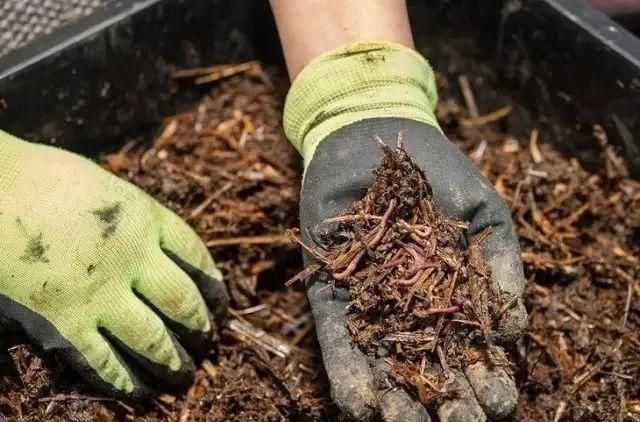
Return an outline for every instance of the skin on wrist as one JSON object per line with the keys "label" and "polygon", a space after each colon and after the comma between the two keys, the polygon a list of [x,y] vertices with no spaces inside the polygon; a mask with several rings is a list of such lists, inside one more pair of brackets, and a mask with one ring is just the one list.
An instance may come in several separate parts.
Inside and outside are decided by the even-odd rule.
{"label": "skin on wrist", "polygon": [[290,77],[292,81],[308,63],[317,57],[340,46],[360,40],[381,40],[393,42],[412,48],[414,47],[405,0],[277,0],[270,0],[271,5],[276,21]]}

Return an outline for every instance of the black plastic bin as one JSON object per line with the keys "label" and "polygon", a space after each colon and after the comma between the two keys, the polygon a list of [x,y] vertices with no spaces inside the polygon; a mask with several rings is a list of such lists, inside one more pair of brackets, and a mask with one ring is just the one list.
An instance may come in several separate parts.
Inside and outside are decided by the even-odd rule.
{"label": "black plastic bin", "polygon": [[[277,65],[282,64],[277,35],[266,1],[238,0],[231,2],[220,0],[122,0],[114,7],[85,18],[0,59],[0,128],[28,139],[57,143],[86,154],[114,148],[128,136],[150,135],[162,116],[196,98],[197,92],[182,89],[178,93],[170,76],[172,69],[256,59]],[[628,162],[638,175],[640,168],[640,41],[608,18],[577,0],[488,0],[470,1],[409,1],[412,23],[417,44],[438,70],[448,73],[469,73],[495,88],[479,98],[481,104],[496,101],[494,92],[510,96],[517,108],[506,123],[513,134],[534,123],[551,136],[563,147],[589,162],[588,143],[593,142],[590,133],[594,123],[603,124],[612,140],[620,146]]]}

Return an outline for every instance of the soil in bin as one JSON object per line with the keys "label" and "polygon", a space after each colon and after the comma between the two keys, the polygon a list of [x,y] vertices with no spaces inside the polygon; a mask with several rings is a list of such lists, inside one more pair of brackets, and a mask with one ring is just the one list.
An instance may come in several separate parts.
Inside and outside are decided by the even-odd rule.
{"label": "soil in bin", "polygon": [[[194,384],[185,392],[164,392],[141,406],[110,400],[80,384],[70,370],[17,338],[9,339],[0,352],[0,414],[8,420],[39,421],[133,420],[148,421],[264,421],[341,420],[332,406],[313,333],[313,322],[303,292],[296,286],[285,288],[282,283],[300,270],[299,251],[286,237],[285,230],[296,227],[300,169],[296,153],[289,146],[280,130],[281,90],[275,89],[271,78],[256,64],[207,69],[213,84],[212,91],[191,109],[167,118],[151,148],[132,141],[103,161],[110,170],[135,183],[188,220],[207,243],[222,270],[232,295],[233,321],[221,335],[220,346],[200,364]],[[515,372],[520,391],[519,416],[522,420],[631,421],[640,419],[640,282],[640,183],[628,177],[624,163],[607,143],[606,134],[596,125],[593,129],[594,144],[599,144],[603,167],[595,172],[586,171],[576,159],[564,157],[533,130],[530,139],[517,139],[502,130],[501,119],[509,110],[504,109],[478,116],[452,82],[440,75],[441,102],[437,112],[445,132],[485,174],[511,207],[520,239],[527,280],[526,301],[531,320],[526,335],[511,352],[516,358]]]}

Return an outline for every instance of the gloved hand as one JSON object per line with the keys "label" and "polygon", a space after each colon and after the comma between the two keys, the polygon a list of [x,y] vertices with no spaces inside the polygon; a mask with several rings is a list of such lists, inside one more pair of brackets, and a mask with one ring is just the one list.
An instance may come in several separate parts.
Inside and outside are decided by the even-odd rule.
{"label": "gloved hand", "polygon": [[[226,315],[227,295],[220,274],[206,248],[197,236],[180,218],[133,185],[117,178],[85,158],[52,147],[27,143],[0,131],[0,319],[24,330],[31,340],[47,351],[55,351],[89,382],[117,396],[133,398],[142,398],[149,391],[139,377],[151,375],[169,385],[182,384],[190,381],[194,363],[183,347],[192,350],[202,348],[211,337],[215,323]],[[209,317],[203,296],[216,317]]]}
{"label": "gloved hand", "polygon": [[[441,132],[434,116],[437,97],[433,71],[424,58],[414,51],[399,45],[382,42],[360,42],[344,46],[315,59],[296,78],[287,97],[284,120],[286,134],[304,157],[305,171],[301,196],[301,231],[307,243],[313,244],[306,231],[317,232],[324,220],[339,214],[352,202],[361,198],[372,182],[372,171],[380,162],[382,154],[375,140],[378,136],[394,148],[398,133],[402,133],[403,145],[425,172],[437,205],[450,216],[471,222],[466,235],[470,238],[490,226],[491,234],[484,244],[483,253],[492,270],[494,287],[508,299],[517,298],[502,318],[497,336],[502,342],[514,342],[522,333],[526,325],[526,313],[521,298],[524,280],[519,246],[508,208],[485,178]],[[336,296],[316,277],[309,281],[308,294],[316,322],[318,337],[334,400],[341,409],[357,420],[369,420],[378,410],[386,421],[429,421],[428,412],[404,391],[378,392],[374,377],[384,376],[384,366],[369,361],[350,341],[350,335],[345,325],[348,299],[348,293],[339,289]],[[456,398],[438,404],[436,411],[441,421],[474,421],[497,420],[512,412],[518,399],[514,381],[500,368],[491,368],[480,363],[450,375],[450,381],[458,393]]]}

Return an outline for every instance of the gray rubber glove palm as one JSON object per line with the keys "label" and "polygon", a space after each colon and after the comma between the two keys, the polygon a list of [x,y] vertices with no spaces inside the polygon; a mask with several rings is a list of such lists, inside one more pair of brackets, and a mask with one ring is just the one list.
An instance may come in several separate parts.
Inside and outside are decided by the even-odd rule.
{"label": "gray rubber glove palm", "polygon": [[[301,229],[303,236],[322,228],[323,221],[340,214],[350,203],[361,198],[372,182],[372,171],[382,157],[376,138],[381,138],[393,145],[401,132],[405,148],[426,173],[437,205],[450,216],[471,222],[466,236],[471,237],[488,227],[493,229],[484,244],[483,252],[492,269],[493,287],[508,299],[518,298],[501,319],[498,335],[502,342],[514,342],[522,333],[526,325],[526,314],[521,299],[524,281],[519,247],[508,209],[487,180],[441,132],[432,113],[437,100],[433,73],[425,60],[413,50],[390,43],[354,43],[322,56],[307,66],[294,82],[285,106],[285,129],[292,143],[298,147],[305,159],[306,168],[301,197]],[[427,421],[429,417],[428,411],[401,390],[382,392],[377,389],[387,368],[368,359],[352,345],[346,325],[348,293],[339,289],[335,296],[322,280],[312,279],[309,284],[308,293],[316,322],[318,336],[326,369],[331,383],[333,399],[340,408],[356,420],[369,420],[378,410],[386,421]],[[498,420],[512,412],[518,399],[515,384],[502,368],[490,368],[480,363],[450,375],[451,388],[458,391],[457,398],[439,403],[435,411],[442,422]]]}
{"label": "gray rubber glove palm", "polygon": [[147,389],[137,374],[144,371],[172,385],[189,382],[194,365],[183,345],[192,350],[201,349],[210,338],[216,320],[209,317],[204,297],[218,319],[226,315],[227,295],[220,274],[206,248],[196,235],[180,218],[133,185],[114,176],[85,158],[51,147],[27,143],[0,131],[0,317],[25,331],[32,340],[46,350],[57,352],[88,381],[115,395],[136,398],[145,396]]}

